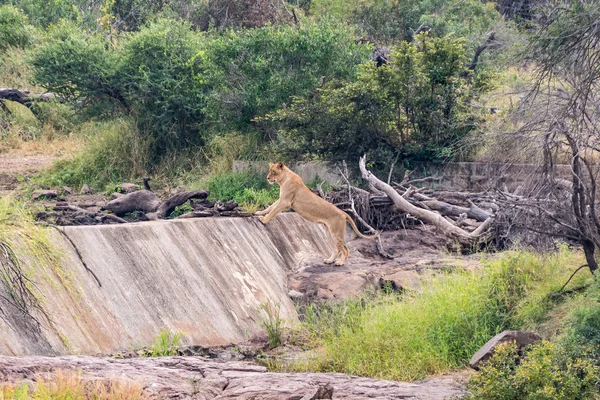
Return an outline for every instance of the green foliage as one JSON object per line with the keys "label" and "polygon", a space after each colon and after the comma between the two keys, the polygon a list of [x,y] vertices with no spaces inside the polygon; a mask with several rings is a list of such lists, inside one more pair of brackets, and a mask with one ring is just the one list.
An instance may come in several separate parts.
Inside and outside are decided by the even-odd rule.
{"label": "green foliage", "polygon": [[138,129],[146,139],[150,139],[151,153],[155,161],[171,151],[191,147],[201,143],[199,124],[203,121],[202,108],[204,94],[201,76],[195,76],[196,65],[203,53],[199,48],[199,36],[192,32],[188,23],[161,19],[132,35],[124,44],[121,52],[122,56],[118,70],[118,82],[115,86],[121,90],[127,104],[136,114]]}
{"label": "green foliage", "polygon": [[[381,1],[375,0],[349,2],[349,6],[343,8],[347,18],[361,27],[366,33],[368,37],[380,42],[387,43],[413,40],[415,30],[421,25],[428,26],[432,35],[442,37],[450,34],[456,37],[468,37],[475,38],[490,29],[493,24],[502,20],[493,3],[486,3],[476,0],[406,0],[402,1],[388,0]],[[344,2],[337,0],[332,2],[340,4]],[[319,1],[314,4],[316,5],[326,2]]]}
{"label": "green foliage", "polygon": [[278,303],[274,306],[269,303],[265,303],[261,305],[260,309],[266,313],[266,319],[260,324],[265,328],[267,332],[269,348],[275,348],[282,344],[283,322],[280,316],[280,304]]}
{"label": "green foliage", "polygon": [[[478,349],[490,338],[502,330],[520,327],[517,321],[522,304],[526,303],[530,293],[536,293],[539,287],[544,287],[546,281],[558,275],[564,278],[573,269],[557,262],[566,256],[561,254],[546,258],[523,252],[512,252],[486,262],[483,270],[475,272],[457,272],[438,275],[418,292],[401,295],[384,293],[335,305],[311,306],[305,310],[303,324],[311,335],[311,343],[321,350],[316,357],[303,364],[293,366],[297,370],[339,372],[385,379],[406,380],[415,380],[463,366]],[[560,268],[556,269],[545,268],[547,262]]]}
{"label": "green foliage", "polygon": [[461,76],[466,60],[465,49],[462,40],[445,38],[432,38],[422,33],[414,43],[403,42],[392,50],[392,62],[378,68],[374,63],[363,64],[356,81],[332,81],[317,91],[315,95],[296,98],[293,104],[265,117],[266,125],[278,128],[281,152],[288,160],[316,156],[335,161],[356,160],[363,154],[372,153],[371,159],[377,159],[384,163],[399,152],[403,160],[441,160],[451,155],[453,147],[466,135],[477,128],[480,110],[471,106],[480,93],[481,83],[476,87],[468,80]]}
{"label": "green foliage", "polygon": [[33,30],[28,21],[27,16],[11,5],[0,6],[0,50],[4,50],[10,46],[23,48],[28,46],[32,43],[33,37]]}
{"label": "green foliage", "polygon": [[42,1],[36,0],[8,0],[7,3],[12,4],[23,11],[28,17],[29,21],[37,27],[44,28],[57,23],[62,20],[71,21],[76,21],[81,18],[82,12],[88,5],[88,0],[46,0]]}
{"label": "green foliage", "polygon": [[173,356],[178,355],[178,349],[182,340],[184,336],[183,332],[177,331],[172,331],[168,329],[164,328],[160,332],[155,339],[154,343],[151,348],[147,350],[144,354],[144,356],[150,357]]}
{"label": "green foliage", "polygon": [[86,34],[73,25],[64,22],[50,29],[48,40],[35,51],[30,62],[34,69],[34,81],[48,90],[72,102],[80,100],[87,102],[106,102],[120,95],[114,82],[117,72],[115,67],[116,61],[114,53],[108,50],[104,39],[99,36]]}
{"label": "green foliage", "polygon": [[206,186],[210,192],[210,199],[224,201],[233,200],[239,204],[257,204],[257,206],[265,206],[270,204],[278,198],[279,194],[279,190],[278,185],[269,185],[264,175],[253,172],[240,172],[236,173],[228,173],[216,175],[208,178],[206,182]]}
{"label": "green foliage", "polygon": [[369,47],[355,44],[353,33],[344,26],[328,21],[317,23],[309,23],[300,27],[292,26],[272,26],[239,32],[229,31],[207,43],[204,59],[206,81],[211,87],[207,111],[212,121],[220,126],[233,129],[246,130],[253,118],[274,110],[289,102],[291,96],[301,96],[307,94],[324,82],[334,78],[350,78],[356,74],[356,65],[368,59]]}
{"label": "green foliage", "polygon": [[469,382],[469,392],[468,399],[495,400],[511,400],[558,399],[570,400],[583,399],[599,399],[597,387],[600,368],[594,364],[592,358],[584,357],[571,358],[560,345],[547,342],[542,342],[531,347],[519,363],[514,344],[508,343],[498,346],[494,355]]}

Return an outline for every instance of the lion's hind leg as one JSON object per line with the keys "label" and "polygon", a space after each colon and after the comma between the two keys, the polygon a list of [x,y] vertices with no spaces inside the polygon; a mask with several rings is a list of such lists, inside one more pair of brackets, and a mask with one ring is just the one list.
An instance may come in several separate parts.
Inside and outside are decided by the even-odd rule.
{"label": "lion's hind leg", "polygon": [[334,257],[335,265],[343,265],[347,259],[349,254],[349,250],[345,244],[345,233],[346,223],[345,219],[338,219],[330,223],[326,224],[335,243],[336,249],[336,253]]}

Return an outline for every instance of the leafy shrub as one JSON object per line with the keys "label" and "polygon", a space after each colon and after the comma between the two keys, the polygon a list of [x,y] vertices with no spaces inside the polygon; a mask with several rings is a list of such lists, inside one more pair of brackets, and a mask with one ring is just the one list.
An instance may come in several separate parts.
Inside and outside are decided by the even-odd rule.
{"label": "leafy shrub", "polygon": [[56,24],[63,20],[73,22],[77,21],[81,16],[81,11],[78,6],[85,8],[87,1],[75,0],[46,0],[42,1],[36,0],[10,0],[8,1],[24,11],[28,18],[36,27],[45,28],[51,25]]}
{"label": "leafy shrub", "polygon": [[470,106],[480,93],[470,81],[461,77],[466,59],[466,51],[462,40],[445,38],[433,38],[421,33],[415,43],[402,43],[392,50],[392,61],[380,67],[372,63],[363,64],[357,79],[351,82],[333,81],[327,84],[314,95],[296,98],[293,104],[265,117],[266,125],[278,129],[281,152],[286,158],[295,159],[318,156],[335,161],[356,160],[364,153],[374,153],[373,158],[385,163],[399,152],[403,159],[440,160],[450,156],[454,145],[477,127],[480,109]]}
{"label": "leafy shrub", "polygon": [[188,23],[163,19],[151,24],[132,35],[123,45],[122,56],[118,71],[119,77],[117,87],[121,88],[129,106],[135,111],[139,131],[148,140],[151,147],[150,153],[155,161],[174,150],[191,147],[202,143],[199,126],[203,119],[202,109],[204,96],[201,76],[195,77],[193,73],[196,58],[202,54],[198,46],[198,36],[192,32]]}
{"label": "leafy shrub", "polygon": [[117,61],[114,53],[108,50],[104,39],[99,36],[86,34],[71,24],[65,22],[50,28],[48,40],[34,51],[31,62],[34,69],[34,79],[37,84],[73,103],[80,100],[92,105],[119,99],[123,107],[127,107],[126,101],[114,81],[117,75],[116,66]]}
{"label": "leafy shrub", "polygon": [[23,48],[28,46],[32,43],[33,35],[33,31],[31,26],[28,21],[27,16],[11,5],[0,6],[0,50],[4,50],[10,46]]}
{"label": "leafy shrub", "polygon": [[469,393],[467,399],[498,400],[569,399],[596,399],[600,398],[597,387],[600,374],[600,368],[592,363],[592,358],[569,358],[560,345],[547,342],[533,345],[519,363],[514,344],[508,343],[498,346],[494,355],[469,382]]}
{"label": "leafy shrub", "polygon": [[354,44],[354,36],[345,26],[327,21],[318,24],[310,23],[300,27],[292,26],[267,26],[262,28],[238,32],[230,31],[207,42],[204,60],[206,80],[211,87],[211,93],[208,99],[207,111],[212,122],[221,127],[244,131],[253,118],[274,110],[289,102],[291,96],[301,96],[309,93],[323,82],[335,78],[350,78],[356,74],[356,65],[367,60],[370,50],[368,46]]}

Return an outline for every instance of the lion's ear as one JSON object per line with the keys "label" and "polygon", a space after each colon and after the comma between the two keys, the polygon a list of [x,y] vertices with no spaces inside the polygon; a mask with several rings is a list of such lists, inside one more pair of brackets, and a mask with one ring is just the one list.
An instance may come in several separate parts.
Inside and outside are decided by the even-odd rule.
{"label": "lion's ear", "polygon": [[278,162],[277,165],[278,168],[283,168],[284,166],[283,162]]}
{"label": "lion's ear", "polygon": [[270,162],[269,163],[269,167],[273,167],[274,164]]}

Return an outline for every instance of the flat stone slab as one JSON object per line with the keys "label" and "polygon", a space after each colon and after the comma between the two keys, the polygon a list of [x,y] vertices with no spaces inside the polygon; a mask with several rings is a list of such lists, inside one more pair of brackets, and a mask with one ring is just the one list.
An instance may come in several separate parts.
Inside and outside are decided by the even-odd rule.
{"label": "flat stone slab", "polygon": [[435,377],[421,382],[405,383],[356,377],[338,373],[269,373],[266,368],[250,362],[228,362],[197,357],[172,357],[117,359],[88,356],[39,357],[0,357],[0,382],[16,383],[29,382],[42,378],[46,379],[58,370],[71,370],[80,371],[84,380],[128,380],[138,383],[148,394],[163,399],[316,399],[320,387],[333,387],[333,399],[413,399],[434,400],[457,398],[465,393],[464,386],[450,376]]}

